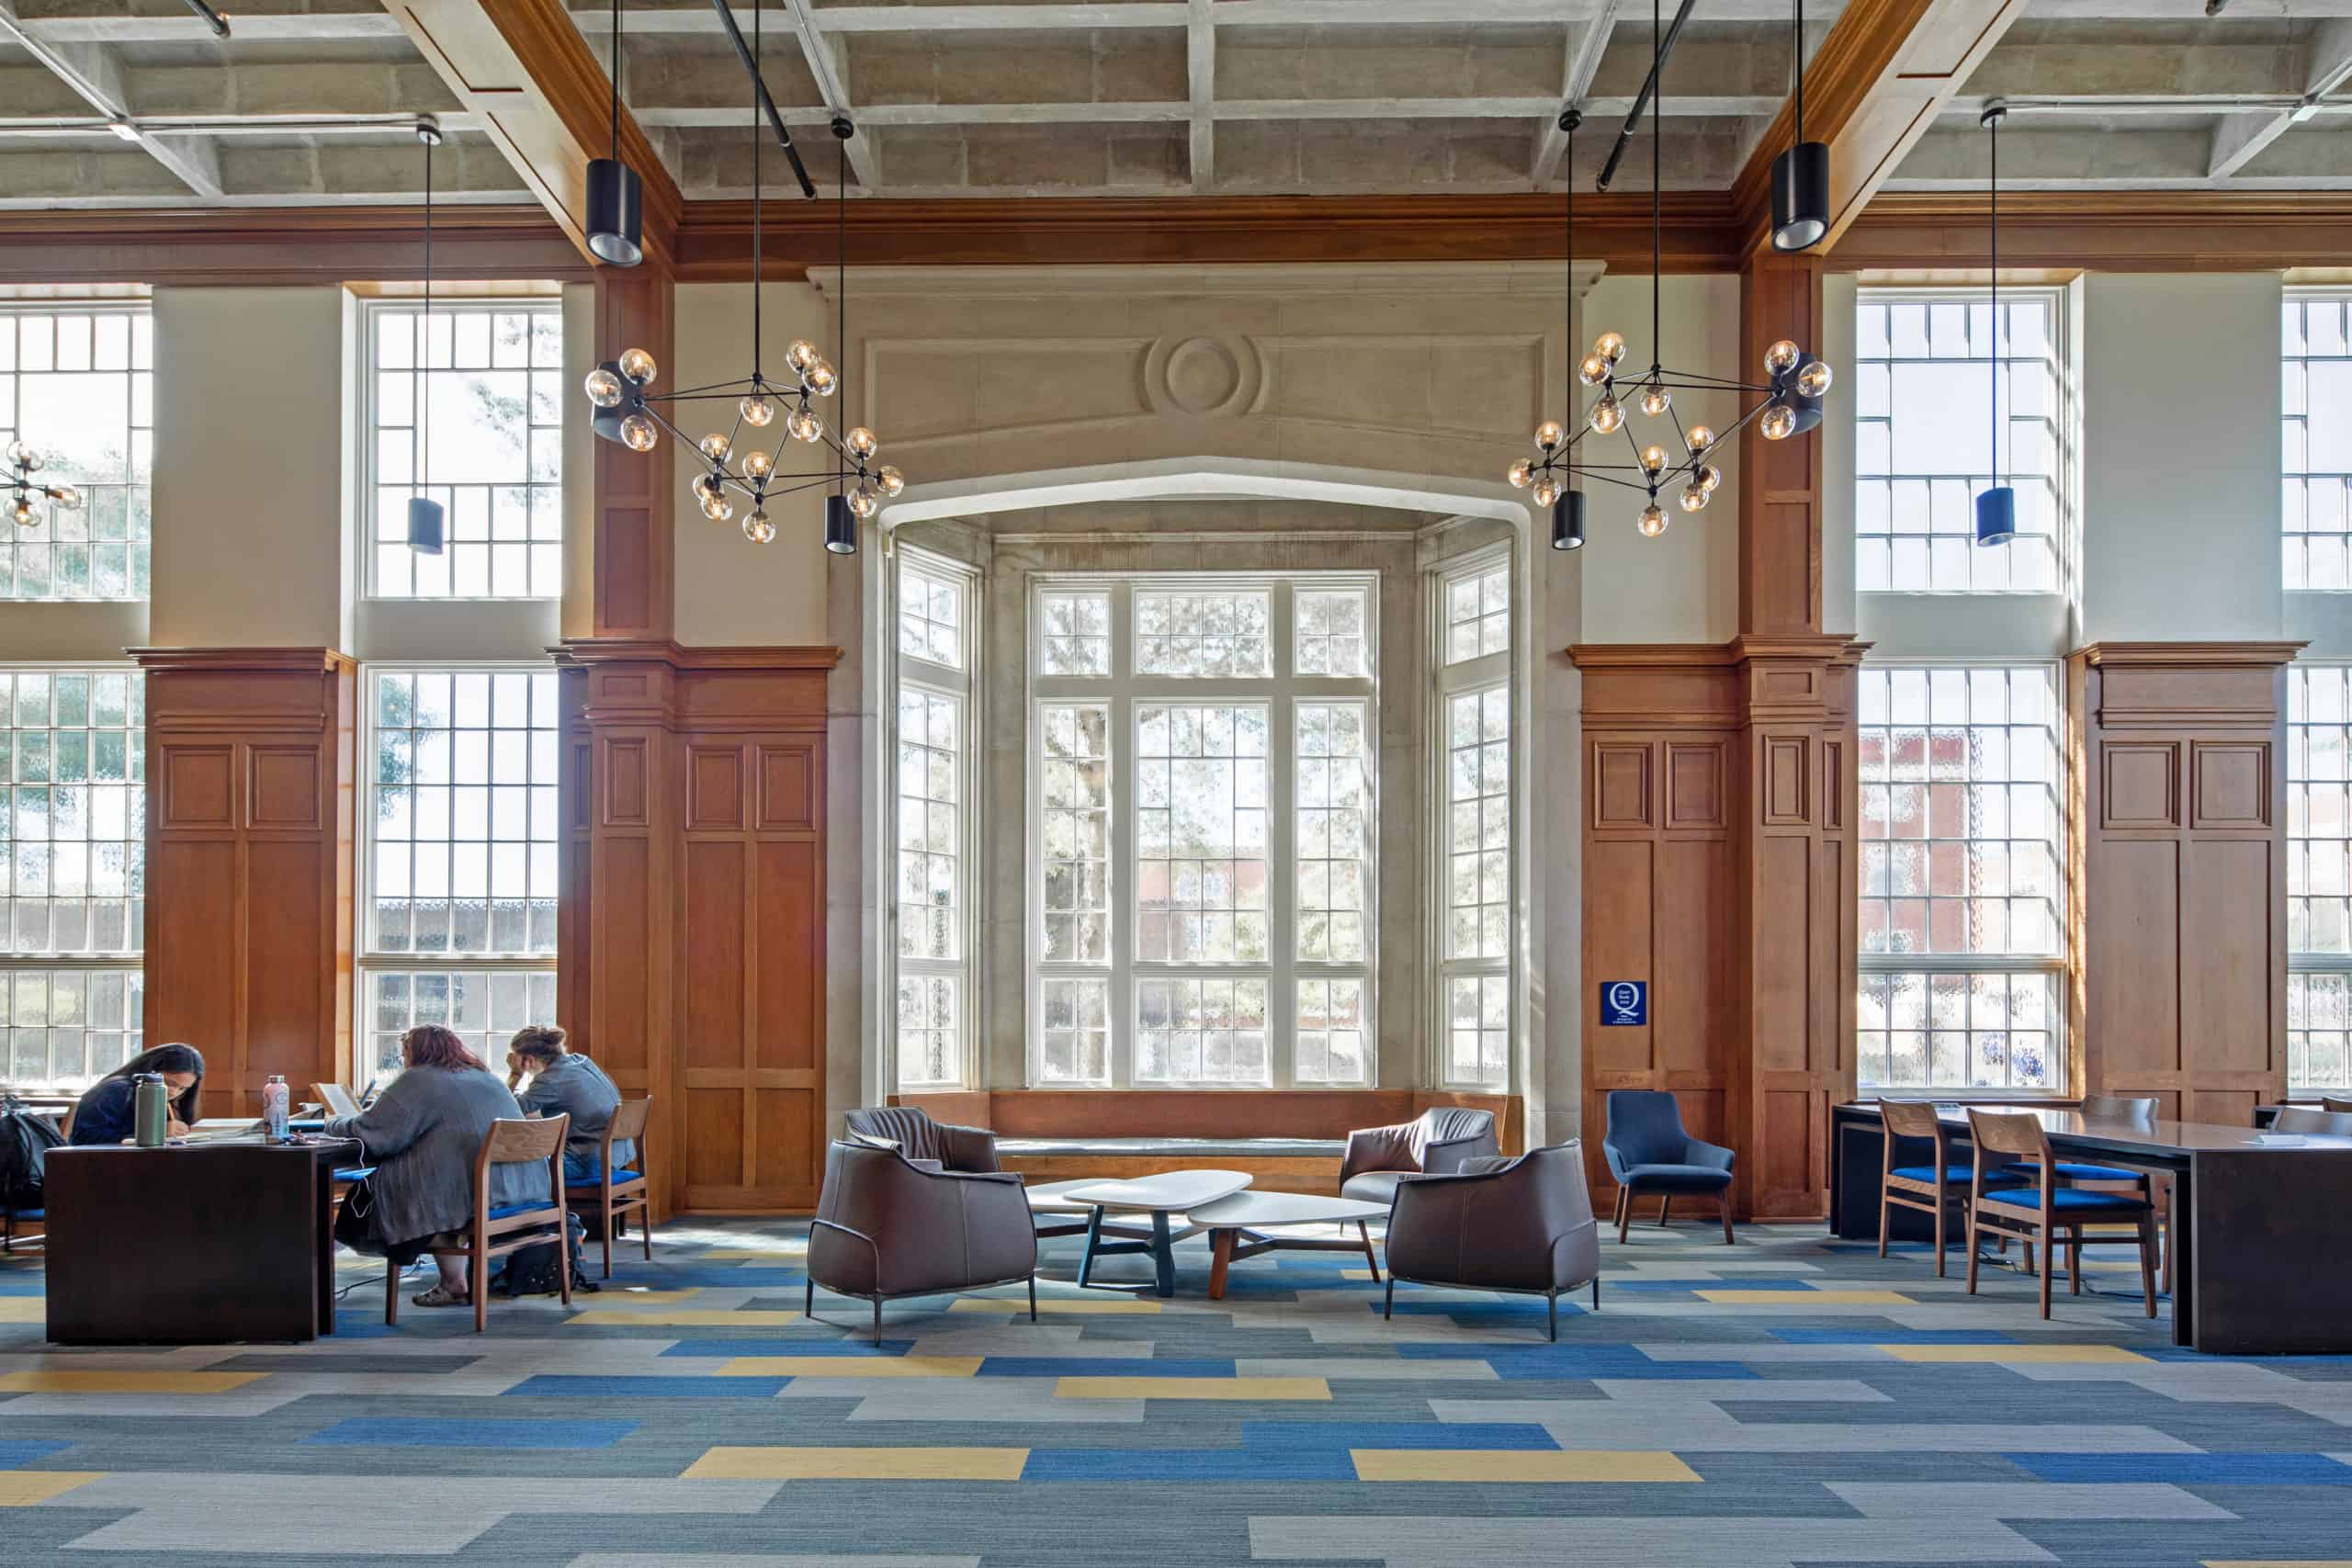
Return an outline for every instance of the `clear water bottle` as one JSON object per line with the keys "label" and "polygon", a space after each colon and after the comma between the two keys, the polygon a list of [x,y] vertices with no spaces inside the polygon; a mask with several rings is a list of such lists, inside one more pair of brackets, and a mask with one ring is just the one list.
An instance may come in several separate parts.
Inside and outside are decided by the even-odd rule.
{"label": "clear water bottle", "polygon": [[271,1075],[266,1081],[263,1092],[264,1121],[269,1141],[282,1143],[288,1139],[290,1110],[290,1092],[283,1075]]}

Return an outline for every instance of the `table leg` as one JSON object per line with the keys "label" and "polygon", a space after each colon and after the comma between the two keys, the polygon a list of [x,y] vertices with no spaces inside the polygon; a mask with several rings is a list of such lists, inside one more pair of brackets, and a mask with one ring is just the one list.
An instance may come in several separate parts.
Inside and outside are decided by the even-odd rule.
{"label": "table leg", "polygon": [[1157,1293],[1164,1299],[1175,1295],[1175,1274],[1169,1213],[1165,1211],[1154,1210],[1152,1213],[1152,1233],[1151,1250],[1157,1271]]}
{"label": "table leg", "polygon": [[333,1226],[335,1211],[333,1193],[333,1162],[312,1157],[311,1165],[315,1203],[319,1216],[319,1245],[317,1267],[317,1306],[313,1320],[319,1336],[331,1337],[336,1333],[337,1293],[334,1259]]}
{"label": "table leg", "polygon": [[1085,1234],[1085,1242],[1077,1279],[1080,1288],[1085,1288],[1090,1284],[1091,1272],[1101,1234],[1104,1212],[1099,1205],[1091,1210]]}
{"label": "table leg", "polygon": [[2177,1256],[2172,1284],[2173,1343],[2179,1347],[2195,1348],[2196,1303],[2196,1260],[2194,1247],[2194,1164],[2173,1174],[2170,1221],[2165,1240],[2168,1264]]}
{"label": "table leg", "polygon": [[1238,1235],[1233,1229],[1218,1228],[1212,1232],[1212,1267],[1209,1282],[1208,1294],[1210,1300],[1223,1300],[1225,1295],[1227,1271]]}
{"label": "table leg", "polygon": [[1372,1282],[1382,1282],[1382,1278],[1377,1258],[1368,1235],[1368,1227],[1365,1222],[1358,1221],[1357,1226],[1365,1255],[1370,1267]]}

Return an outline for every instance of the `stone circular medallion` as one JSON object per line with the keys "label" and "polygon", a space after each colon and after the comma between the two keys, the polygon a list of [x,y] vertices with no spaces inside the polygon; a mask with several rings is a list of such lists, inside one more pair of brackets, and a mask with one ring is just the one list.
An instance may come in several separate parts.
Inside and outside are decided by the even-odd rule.
{"label": "stone circular medallion", "polygon": [[1163,372],[1168,398],[1179,410],[1199,415],[1219,407],[1232,398],[1239,386],[1240,369],[1232,351],[1213,338],[1194,337],[1177,345],[1168,355]]}

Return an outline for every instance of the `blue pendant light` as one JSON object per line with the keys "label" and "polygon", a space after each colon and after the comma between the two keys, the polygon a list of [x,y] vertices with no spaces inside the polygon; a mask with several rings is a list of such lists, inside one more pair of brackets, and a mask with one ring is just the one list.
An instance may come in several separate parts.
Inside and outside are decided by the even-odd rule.
{"label": "blue pendant light", "polygon": [[1975,499],[1976,543],[1980,546],[2004,545],[2016,536],[2016,501],[2014,489],[2001,481],[2000,458],[2001,420],[1999,400],[2001,367],[1999,354],[2001,325],[1997,279],[1997,127],[2008,109],[2004,100],[1996,98],[1987,104],[1979,119],[1988,131],[1990,150],[1991,262],[1991,323],[1988,344],[1988,362],[1992,412],[1992,484]]}

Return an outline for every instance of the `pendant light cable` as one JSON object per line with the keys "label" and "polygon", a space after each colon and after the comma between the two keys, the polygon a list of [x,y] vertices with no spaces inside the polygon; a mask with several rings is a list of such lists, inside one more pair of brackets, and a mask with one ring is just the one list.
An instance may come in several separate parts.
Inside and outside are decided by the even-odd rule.
{"label": "pendant light cable", "polygon": [[1664,38],[1660,0],[1653,0],[1654,47],[1656,53],[1653,74],[1656,89],[1651,107],[1651,125],[1653,142],[1653,376],[1662,369],[1660,289],[1661,241],[1660,209],[1660,182],[1662,175]]}
{"label": "pendant light cable", "polygon": [[1988,340],[1988,367],[1991,389],[1993,486],[1998,488],[2002,480],[2000,452],[2001,422],[1999,408],[2000,365],[1998,348],[2001,333],[1998,295],[1997,138],[2001,115],[1994,114],[1988,120],[1990,160],[1989,202],[1990,206],[1990,287],[1991,318]]}
{"label": "pendant light cable", "polygon": [[618,118],[620,110],[622,58],[620,42],[621,0],[612,0],[610,56],[612,86],[610,117],[611,135],[611,158],[616,163],[619,162]]}
{"label": "pendant light cable", "polygon": [[[849,366],[851,362],[846,333],[846,158],[847,123],[844,118],[836,124],[837,150],[837,351],[841,356],[838,393],[845,420],[849,399]],[[847,457],[845,449],[837,453],[837,490],[846,483]]]}
{"label": "pendant light cable", "polygon": [[416,478],[419,493],[424,492],[429,470],[429,437],[430,369],[428,366],[433,270],[433,149],[438,138],[436,130],[424,134],[424,304],[414,356],[421,383],[419,415],[420,447]]}
{"label": "pendant light cable", "polygon": [[1792,61],[1795,144],[1802,144],[1804,141],[1804,23],[1803,0],[1793,0]]}
{"label": "pendant light cable", "polygon": [[759,129],[761,97],[763,91],[762,38],[763,4],[754,0],[752,53],[753,202],[752,287],[753,300],[753,359],[752,378],[754,395],[759,391],[762,376],[762,268],[763,231],[762,210],[762,139]]}

